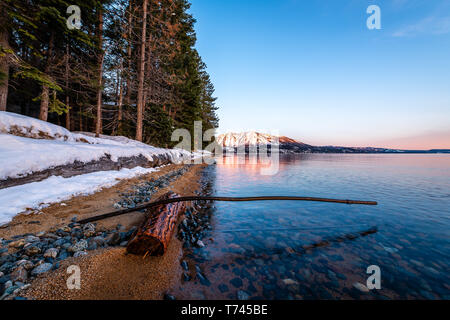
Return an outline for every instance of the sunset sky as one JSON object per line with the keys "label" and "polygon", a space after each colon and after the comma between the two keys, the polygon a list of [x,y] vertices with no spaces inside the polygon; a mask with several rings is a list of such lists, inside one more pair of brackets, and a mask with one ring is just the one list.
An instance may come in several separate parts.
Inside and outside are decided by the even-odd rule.
{"label": "sunset sky", "polygon": [[[254,130],[279,133],[314,145],[369,146],[414,149],[450,148],[450,0],[352,0],[346,1],[324,0],[309,1],[293,0],[228,0],[224,1],[192,0],[191,12],[197,20],[198,50],[206,63],[215,86],[220,119],[220,132]],[[370,30],[366,27],[367,7],[376,3],[381,9],[382,30]]]}

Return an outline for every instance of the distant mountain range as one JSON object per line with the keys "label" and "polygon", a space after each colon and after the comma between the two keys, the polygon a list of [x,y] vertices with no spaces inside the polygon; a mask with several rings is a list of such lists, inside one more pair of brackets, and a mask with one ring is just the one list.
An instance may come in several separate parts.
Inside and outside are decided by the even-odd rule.
{"label": "distant mountain range", "polygon": [[245,148],[246,152],[248,152],[250,147],[254,147],[271,145],[278,140],[280,153],[288,154],[303,153],[450,153],[450,149],[418,150],[406,150],[382,148],[362,147],[351,147],[329,146],[314,146],[283,136],[277,137],[272,135],[256,132],[245,132],[241,133],[229,133],[218,135],[216,138],[217,143],[223,147],[228,152],[238,152],[238,148]]}

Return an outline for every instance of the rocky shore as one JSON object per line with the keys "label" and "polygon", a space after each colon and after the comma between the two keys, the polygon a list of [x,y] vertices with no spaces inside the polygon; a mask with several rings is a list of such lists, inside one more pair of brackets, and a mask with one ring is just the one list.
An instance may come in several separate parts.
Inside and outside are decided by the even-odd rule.
{"label": "rocky shore", "polygon": [[[91,224],[81,225],[76,222],[82,217],[75,215],[68,224],[52,229],[35,233],[28,233],[12,236],[8,239],[0,238],[0,299],[26,299],[23,293],[28,290],[36,279],[48,278],[51,282],[52,272],[57,272],[66,259],[88,258],[89,252],[125,247],[128,241],[136,229],[136,224],[124,226],[118,222],[113,228],[99,224]],[[125,192],[119,192],[119,200],[114,202],[113,207],[117,209],[128,208],[133,208],[138,205],[150,201],[171,186],[177,187],[175,182],[192,169],[193,166],[187,165],[169,172],[156,178],[138,183]],[[35,286],[34,290],[39,290],[39,286]],[[199,239],[197,245],[202,244]]]}

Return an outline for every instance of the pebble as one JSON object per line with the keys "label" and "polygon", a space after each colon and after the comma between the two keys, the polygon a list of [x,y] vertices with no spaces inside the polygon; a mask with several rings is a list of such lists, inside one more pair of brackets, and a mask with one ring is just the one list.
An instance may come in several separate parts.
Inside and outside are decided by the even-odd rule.
{"label": "pebble", "polygon": [[14,241],[10,243],[9,242],[9,247],[15,248],[19,249],[17,248],[22,248],[26,243],[27,242],[23,239],[19,239],[21,240]]}
{"label": "pebble", "polygon": [[79,251],[74,254],[74,258],[78,258],[83,256],[87,256],[89,254],[85,251]]}
{"label": "pebble", "polygon": [[95,227],[93,224],[89,223],[83,227],[83,233],[84,237],[89,238],[95,235],[96,232]]}
{"label": "pebble", "polygon": [[205,247],[205,244],[200,240],[197,241],[197,246],[201,248]]}
{"label": "pebble", "polygon": [[32,245],[28,247],[25,250],[25,254],[31,257],[32,256],[36,255],[40,253],[41,253],[41,248],[37,247],[39,246]]}
{"label": "pebble", "polygon": [[73,252],[74,253],[86,250],[88,247],[88,242],[85,240],[81,240],[74,245],[69,247],[68,250],[69,252]]}
{"label": "pebble", "polygon": [[285,279],[283,280],[282,280],[285,285],[297,285],[298,283],[298,282],[292,279]]}
{"label": "pebble", "polygon": [[58,255],[59,254],[59,250],[55,248],[50,248],[46,250],[43,256],[46,258],[51,258],[55,259]]}

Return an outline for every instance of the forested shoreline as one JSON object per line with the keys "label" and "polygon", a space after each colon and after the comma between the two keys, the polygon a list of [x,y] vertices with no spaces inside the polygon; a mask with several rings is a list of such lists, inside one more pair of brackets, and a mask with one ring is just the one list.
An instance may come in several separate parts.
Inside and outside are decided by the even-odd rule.
{"label": "forested shoreline", "polygon": [[[184,128],[193,131],[194,121],[202,121],[204,131],[218,126],[214,94],[214,88],[201,57],[195,48],[196,38],[194,27],[195,20],[188,12],[190,4],[187,0],[110,0],[106,1],[78,0],[68,2],[60,0],[2,0],[0,18],[0,111],[13,111],[64,126],[71,131],[93,132],[97,134],[122,135],[157,146],[168,147],[173,146],[170,140],[173,129]],[[81,19],[79,28],[69,28],[67,20],[71,16],[67,9],[72,5],[79,6]],[[75,18],[69,24],[79,22]]]}

